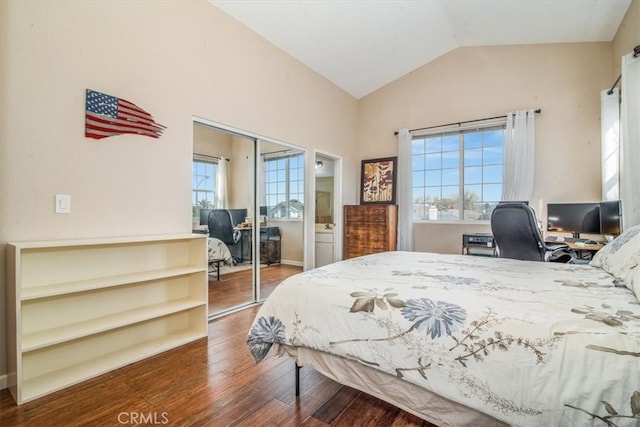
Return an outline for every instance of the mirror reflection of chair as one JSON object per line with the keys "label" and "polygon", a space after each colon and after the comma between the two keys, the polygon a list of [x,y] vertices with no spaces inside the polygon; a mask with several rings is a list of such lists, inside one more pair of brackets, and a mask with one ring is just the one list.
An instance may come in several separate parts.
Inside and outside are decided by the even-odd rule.
{"label": "mirror reflection of chair", "polygon": [[569,262],[572,258],[568,245],[564,244],[547,245],[538,227],[534,210],[525,203],[519,202],[512,203],[502,203],[496,206],[491,215],[491,226],[499,257],[512,259],[536,261]]}
{"label": "mirror reflection of chair", "polygon": [[[232,254],[237,252],[234,245],[237,245],[241,237],[240,232],[234,230],[231,214],[227,209],[214,209],[209,213],[208,222],[209,237],[216,238],[223,242],[223,243],[229,247],[233,245],[234,249],[229,248]],[[233,255],[233,262],[238,263],[238,257]]]}

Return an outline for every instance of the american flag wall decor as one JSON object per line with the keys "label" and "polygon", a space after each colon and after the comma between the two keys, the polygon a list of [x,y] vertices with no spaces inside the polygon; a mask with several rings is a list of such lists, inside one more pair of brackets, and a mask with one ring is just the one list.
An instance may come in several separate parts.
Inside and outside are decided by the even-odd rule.
{"label": "american flag wall decor", "polygon": [[122,134],[135,134],[157,138],[161,135],[166,127],[155,122],[150,114],[129,101],[92,90],[86,89],[85,137],[99,139]]}

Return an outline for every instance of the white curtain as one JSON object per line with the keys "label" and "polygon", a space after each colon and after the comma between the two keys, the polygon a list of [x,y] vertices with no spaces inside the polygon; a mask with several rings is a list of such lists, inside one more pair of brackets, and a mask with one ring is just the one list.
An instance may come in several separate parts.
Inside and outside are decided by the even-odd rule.
{"label": "white curtain", "polygon": [[621,160],[620,169],[620,192],[622,203],[624,229],[640,224],[640,199],[637,195],[640,187],[640,57],[634,58],[632,52],[622,57],[622,69],[621,86],[622,96],[621,105],[620,138],[621,142],[620,155]]}
{"label": "white curtain", "polygon": [[259,160],[257,163],[257,169],[256,173],[259,178],[258,187],[258,207],[266,206],[266,178],[264,170],[264,164],[265,162],[263,156],[260,156]]}
{"label": "white curtain", "polygon": [[216,183],[216,199],[215,208],[220,209],[226,209],[228,201],[227,186],[227,169],[226,165],[227,161],[223,156],[217,164]]}
{"label": "white curtain", "polygon": [[619,90],[615,87],[610,95],[608,89],[601,92],[601,163],[602,185],[602,200],[607,201],[619,200],[620,196],[619,171],[619,133],[620,119],[619,96]]}
{"label": "white curtain", "polygon": [[[250,216],[254,216],[253,208],[256,201],[256,185],[259,188],[264,185],[264,174],[262,173],[264,160],[262,155],[258,154],[258,160],[254,165],[255,158],[253,154],[247,157],[248,162],[247,163],[248,171],[247,169],[249,190],[249,199],[247,203],[248,208],[247,215]],[[260,144],[258,143],[256,151],[259,153],[260,148]],[[256,177],[258,178],[256,183]]]}
{"label": "white curtain", "polygon": [[508,201],[529,201],[532,197],[534,181],[535,132],[535,112],[531,109],[507,114],[505,158],[503,172],[503,186],[501,199]]}
{"label": "white curtain", "polygon": [[412,195],[412,161],[411,157],[412,153],[411,147],[412,143],[412,138],[410,132],[406,129],[401,129],[398,134],[399,146],[398,152],[397,181],[398,224],[397,249],[401,251],[413,251],[413,218]]}
{"label": "white curtain", "polygon": [[[256,199],[258,212],[254,213],[257,218],[260,213],[259,208],[266,205],[266,185],[265,164],[265,160],[269,157],[264,154],[258,154],[258,161],[256,162],[255,171],[251,164],[249,173],[251,177],[251,182],[253,182],[254,176],[257,176],[257,182],[255,183],[256,187],[252,185],[250,187],[250,193],[251,201],[250,206],[253,206],[254,200],[254,189],[255,187],[257,192]],[[256,151],[262,153],[262,147],[268,143],[258,138]]]}

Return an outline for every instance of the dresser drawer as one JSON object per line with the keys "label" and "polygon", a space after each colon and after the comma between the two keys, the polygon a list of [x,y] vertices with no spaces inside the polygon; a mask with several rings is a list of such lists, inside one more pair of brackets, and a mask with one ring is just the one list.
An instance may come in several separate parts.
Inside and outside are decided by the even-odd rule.
{"label": "dresser drawer", "polygon": [[384,224],[388,222],[386,206],[345,206],[345,224]]}
{"label": "dresser drawer", "polygon": [[396,241],[397,207],[393,205],[348,205],[344,207],[344,220],[343,251],[345,259],[368,254],[394,250],[396,249]]}

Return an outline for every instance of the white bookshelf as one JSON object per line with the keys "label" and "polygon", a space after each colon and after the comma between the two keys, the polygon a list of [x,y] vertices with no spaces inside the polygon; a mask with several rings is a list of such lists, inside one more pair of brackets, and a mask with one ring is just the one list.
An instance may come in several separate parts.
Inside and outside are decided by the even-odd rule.
{"label": "white bookshelf", "polygon": [[60,389],[203,337],[207,336],[208,299],[207,292],[207,246],[205,234],[100,240],[59,241],[8,243],[7,248],[7,300],[9,389],[18,405]]}

